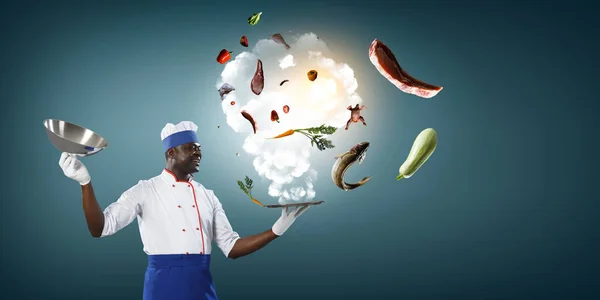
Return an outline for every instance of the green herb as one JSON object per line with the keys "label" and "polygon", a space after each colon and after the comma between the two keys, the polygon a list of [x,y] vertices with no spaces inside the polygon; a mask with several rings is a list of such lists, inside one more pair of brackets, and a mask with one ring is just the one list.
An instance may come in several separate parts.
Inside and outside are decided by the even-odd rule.
{"label": "green herb", "polygon": [[251,192],[251,190],[253,187],[253,181],[247,176],[246,175],[244,182],[238,180],[237,182],[241,190],[251,199],[253,199]]}
{"label": "green herb", "polygon": [[293,130],[302,134],[308,137],[311,141],[311,146],[316,146],[321,151],[328,149],[332,149],[335,148],[331,141],[323,137],[323,135],[330,135],[336,132],[337,128],[331,126],[327,126],[326,127],[324,123],[322,126],[300,129]]}

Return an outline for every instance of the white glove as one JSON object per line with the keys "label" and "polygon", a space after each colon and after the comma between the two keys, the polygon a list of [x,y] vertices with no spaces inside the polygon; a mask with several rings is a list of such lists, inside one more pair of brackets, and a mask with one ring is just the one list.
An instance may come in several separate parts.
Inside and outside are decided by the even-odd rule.
{"label": "white glove", "polygon": [[91,180],[91,178],[87,169],[83,163],[79,161],[76,155],[63,152],[61,156],[59,161],[59,165],[62,169],[64,173],[67,177],[77,181],[80,185],[84,185],[88,184]]}
{"label": "white glove", "polygon": [[297,218],[309,208],[309,204],[304,206],[299,206],[294,208],[288,207],[284,207],[282,210],[282,215],[275,223],[272,227],[272,230],[276,235],[281,236],[287,231]]}

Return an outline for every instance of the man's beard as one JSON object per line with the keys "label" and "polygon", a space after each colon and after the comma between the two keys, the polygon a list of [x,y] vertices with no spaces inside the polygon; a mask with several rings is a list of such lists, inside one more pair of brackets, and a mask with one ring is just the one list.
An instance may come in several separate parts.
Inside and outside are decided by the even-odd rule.
{"label": "man's beard", "polygon": [[195,173],[199,171],[199,164],[200,164],[199,162],[197,166],[194,161],[189,161],[186,167],[188,168],[186,168],[189,172],[190,173]]}

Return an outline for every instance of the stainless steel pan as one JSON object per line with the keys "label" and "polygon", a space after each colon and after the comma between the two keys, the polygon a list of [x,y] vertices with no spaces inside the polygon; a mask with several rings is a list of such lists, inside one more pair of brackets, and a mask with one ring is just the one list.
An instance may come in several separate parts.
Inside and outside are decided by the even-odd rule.
{"label": "stainless steel pan", "polygon": [[89,156],[99,152],[108,146],[107,141],[101,136],[93,131],[78,125],[61,120],[53,119],[46,119],[44,122],[46,132],[51,143],[60,151],[78,155],[79,156]]}

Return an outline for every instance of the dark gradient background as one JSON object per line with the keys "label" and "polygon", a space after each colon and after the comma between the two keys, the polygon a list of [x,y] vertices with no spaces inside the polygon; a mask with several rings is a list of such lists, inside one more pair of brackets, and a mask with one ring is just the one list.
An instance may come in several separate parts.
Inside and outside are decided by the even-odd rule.
{"label": "dark gradient background", "polygon": [[[234,182],[247,174],[257,180],[255,196],[268,202],[267,183],[260,181],[247,154],[241,148],[244,137],[227,127],[215,86],[223,67],[214,61],[222,47],[239,52],[238,37],[246,34],[253,43],[276,32],[317,33],[356,73],[360,94],[370,109],[364,112],[369,127],[355,125],[334,135],[335,150],[312,154],[320,178],[316,186],[317,198],[328,202],[305,213],[282,238],[253,255],[234,261],[225,259],[220,250],[214,250],[212,270],[220,299],[334,299],[340,295],[347,299],[596,299],[600,298],[600,236],[597,179],[597,132],[593,131],[598,111],[598,24],[595,6],[557,1],[401,1],[387,4],[379,1],[232,1],[203,4],[199,1],[181,2],[134,1],[85,1],[66,3],[25,1],[2,4],[1,85],[3,144],[1,284],[3,299],[141,299],[146,259],[135,222],[112,238],[91,239],[84,221],[79,184],[65,177],[57,164],[60,154],[48,141],[41,123],[47,117],[77,122],[102,134],[111,145],[98,155],[83,159],[92,176],[100,204],[104,208],[138,180],[158,175],[165,165],[159,135],[164,123],[190,120],[197,123],[205,155],[197,179],[218,194],[236,231],[247,236],[270,228],[280,211],[261,209],[247,200]],[[368,47],[378,37],[393,50],[403,66],[416,77],[445,87],[436,98],[422,99],[402,93],[380,75],[367,59]],[[373,179],[363,187],[346,193],[332,185],[329,173],[334,156],[363,140],[373,144],[364,163],[349,170],[348,181],[372,174]],[[439,146],[428,162],[412,178],[397,182],[395,177],[417,134],[428,126],[438,130]],[[264,12],[260,23],[252,28],[245,21],[255,11]]]}

